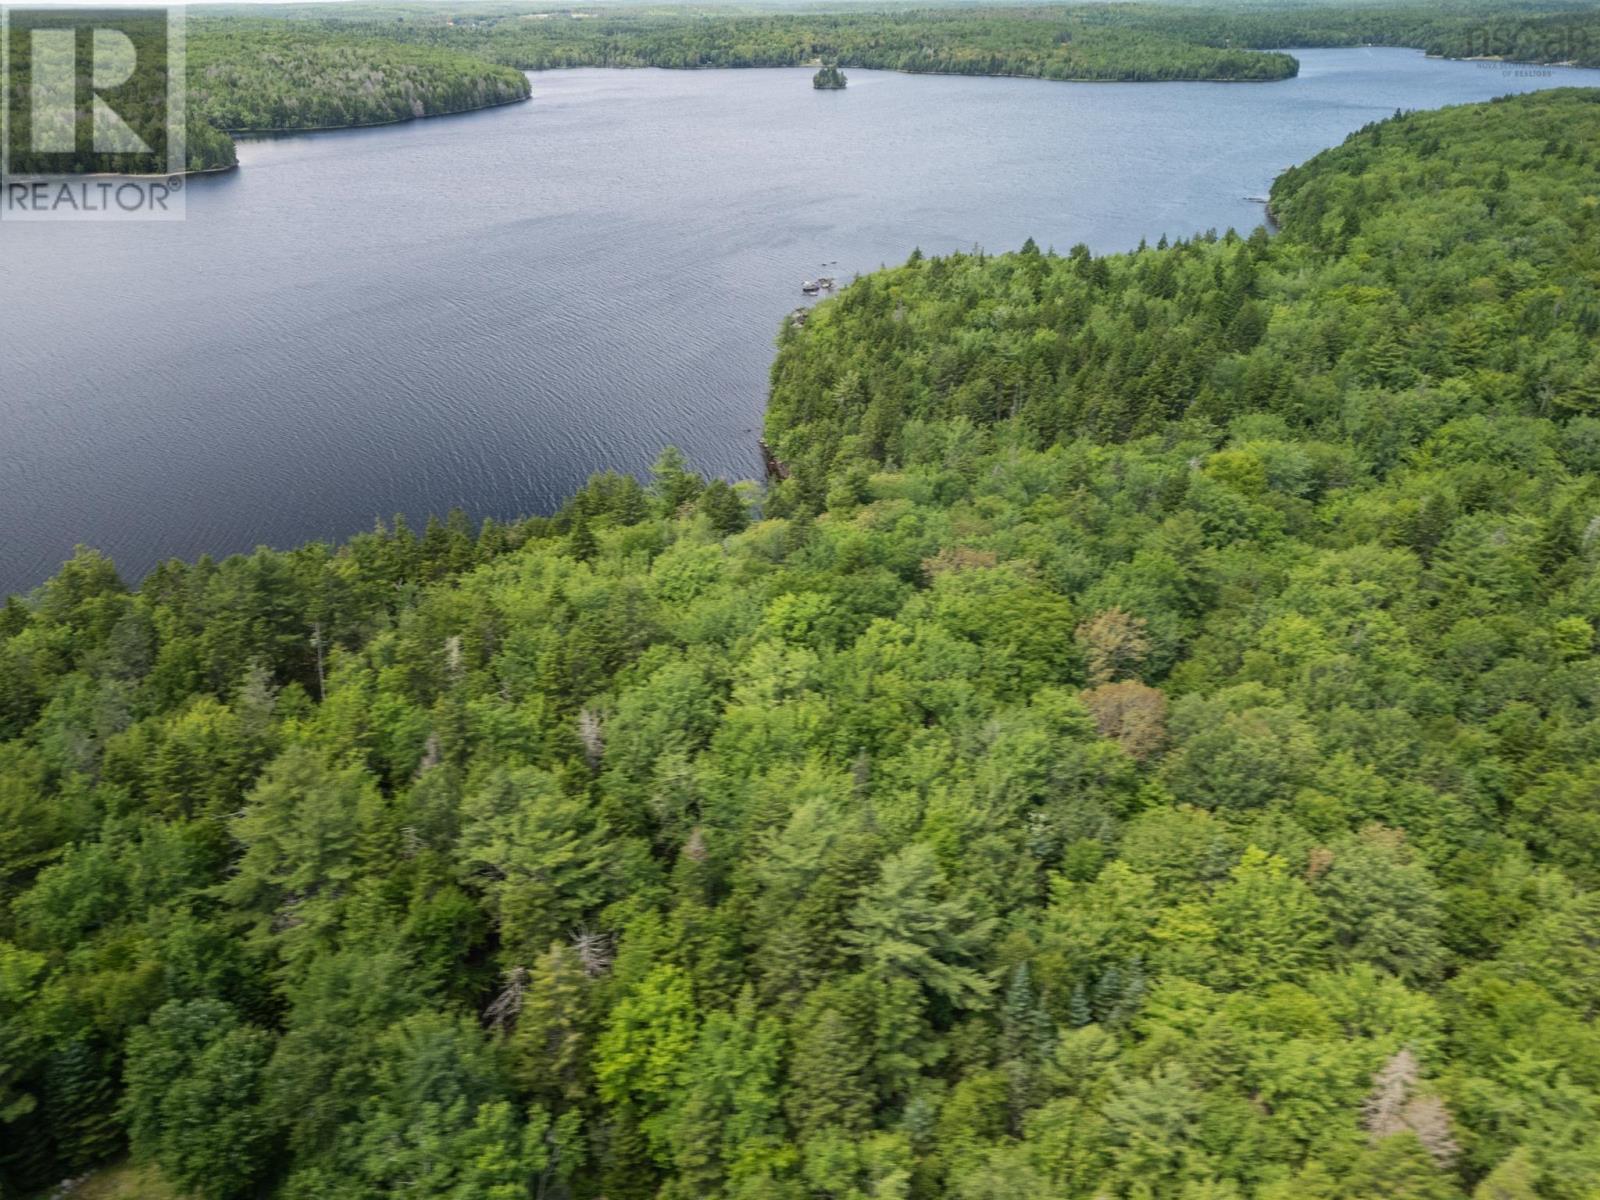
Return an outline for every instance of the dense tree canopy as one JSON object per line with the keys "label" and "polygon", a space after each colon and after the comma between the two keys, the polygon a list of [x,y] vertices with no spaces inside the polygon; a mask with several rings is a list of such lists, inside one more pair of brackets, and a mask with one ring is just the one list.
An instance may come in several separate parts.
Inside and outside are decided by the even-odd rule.
{"label": "dense tree canopy", "polygon": [[280,15],[337,28],[355,24],[374,35],[432,42],[528,69],[579,66],[735,67],[800,65],[830,60],[847,67],[1096,80],[1281,79],[1298,68],[1283,48],[1367,45],[1408,46],[1451,57],[1497,57],[1537,63],[1600,64],[1600,13],[1590,4],[1557,0],[1453,0],[1447,3],[1150,4],[939,4],[910,8],[845,3],[796,12],[750,7],[581,6],[557,8],[504,1],[440,8],[359,2],[324,12],[307,6],[274,10]]}
{"label": "dense tree canopy", "polygon": [[[191,19],[187,24],[181,79],[187,79],[184,152],[191,171],[230,167],[237,158],[230,132],[303,130],[383,123],[475,109],[526,98],[530,90],[525,76],[517,70],[480,61],[455,51],[361,35],[349,27],[311,31],[285,22],[228,17]],[[78,54],[80,153],[70,166],[34,153],[31,127],[25,119],[12,122],[10,166],[14,173],[73,171],[160,172],[167,164],[165,14],[116,18],[138,49],[136,76],[115,92],[115,109],[129,120],[154,153],[91,153],[88,132],[95,118],[87,102],[92,57]],[[47,25],[66,27],[82,22],[80,14],[20,13],[10,26],[11,50],[8,76],[0,84],[9,88],[12,114],[31,114],[31,29]]]}
{"label": "dense tree canopy", "polygon": [[1206,44],[1171,33],[1162,19],[1129,24],[1115,17],[1112,9],[1054,7],[1022,9],[966,7],[771,14],[689,15],[645,9],[574,13],[456,15],[446,21],[411,21],[395,26],[395,36],[419,37],[441,45],[464,47],[483,57],[531,69],[571,66],[651,66],[675,68],[790,66],[829,60],[839,65],[921,72],[1027,76],[1063,80],[1280,79],[1294,75],[1297,63],[1287,54]]}
{"label": "dense tree canopy", "polygon": [[1600,321],[1600,96],[1562,90],[1377,124],[1283,178],[1272,194],[1282,233],[1211,237],[1102,259],[1082,251],[925,259],[855,282],[781,337],[767,435],[792,474],[768,490],[704,482],[668,453],[650,484],[601,475],[555,516],[473,530],[459,514],[415,534],[401,523],[330,546],[161,566],[134,592],[91,550],[0,613],[0,1115],[6,1187],[32,1189],[129,1147],[194,1197],[378,1197],[1077,1200],[1591,1200],[1600,1188],[1600,664],[1600,389],[1593,344]]}
{"label": "dense tree canopy", "polygon": [[189,46],[188,73],[191,96],[210,122],[228,131],[287,130],[373,124],[480,108],[524,98],[530,93],[526,78],[516,70],[493,66],[459,53],[368,37],[340,37],[287,24],[229,18],[200,21]]}
{"label": "dense tree canopy", "polygon": [[[470,110],[525,98],[531,90],[520,71],[582,66],[692,68],[815,65],[1089,81],[1280,80],[1295,75],[1299,65],[1282,47],[1380,44],[1414,47],[1438,55],[1600,65],[1600,10],[1532,0],[1459,0],[1448,5],[1050,4],[1025,7],[955,4],[916,9],[849,6],[837,10],[685,9],[629,5],[560,9],[505,2],[430,7],[368,3],[260,8],[247,15],[210,9],[189,19],[187,36],[188,110],[186,151],[191,169],[225,168],[236,161],[230,133],[341,128]],[[120,110],[135,114],[135,124],[159,134],[165,109],[152,74],[161,61],[146,57],[140,74],[117,97]],[[28,29],[60,16],[21,14],[12,23],[11,111],[28,111]],[[125,154],[87,155],[75,165],[81,171],[159,170],[162,146],[155,159]],[[27,122],[13,122],[12,171],[58,169],[30,152]],[[77,119],[87,129],[93,111],[84,103]]]}

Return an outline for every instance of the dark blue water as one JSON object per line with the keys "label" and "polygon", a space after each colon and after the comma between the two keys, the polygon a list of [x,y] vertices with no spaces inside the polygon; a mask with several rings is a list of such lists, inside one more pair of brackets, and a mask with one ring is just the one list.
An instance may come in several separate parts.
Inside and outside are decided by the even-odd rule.
{"label": "dark blue water", "polygon": [[550,510],[597,468],[644,469],[664,444],[677,443],[704,472],[751,477],[774,334],[805,278],[836,259],[841,278],[923,251],[1014,248],[1030,235],[1045,246],[1122,250],[1146,238],[1258,224],[1273,175],[1397,108],[1429,108],[1547,86],[1600,83],[1600,73],[1435,61],[1405,50],[1302,51],[1300,77],[1274,84],[1071,84],[851,71],[848,91],[814,92],[806,70],[561,72],[533,76],[533,102],[453,119],[242,144],[241,171],[192,185],[184,224],[0,225],[0,592],[35,586],[81,541],[108,551],[132,580],[160,559],[342,537],[398,510],[416,518],[460,504],[479,518]]}

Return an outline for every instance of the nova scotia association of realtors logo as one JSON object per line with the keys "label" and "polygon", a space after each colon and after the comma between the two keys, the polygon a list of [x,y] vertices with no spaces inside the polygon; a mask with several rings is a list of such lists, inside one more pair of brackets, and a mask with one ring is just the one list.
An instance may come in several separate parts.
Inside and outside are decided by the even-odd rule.
{"label": "nova scotia association of realtors logo", "polygon": [[122,9],[23,8],[0,6],[0,220],[176,220],[184,216],[185,118],[183,7]]}

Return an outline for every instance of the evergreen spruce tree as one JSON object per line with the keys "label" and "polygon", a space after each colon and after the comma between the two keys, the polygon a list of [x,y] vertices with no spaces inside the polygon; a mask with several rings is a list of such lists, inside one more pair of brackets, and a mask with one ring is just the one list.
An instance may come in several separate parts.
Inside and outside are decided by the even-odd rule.
{"label": "evergreen spruce tree", "polygon": [[116,1119],[116,1090],[102,1050],[80,1037],[55,1050],[46,1065],[44,1112],[59,1161],[69,1172],[77,1172],[110,1158],[120,1147],[123,1133]]}
{"label": "evergreen spruce tree", "polygon": [[598,541],[586,518],[580,513],[574,517],[567,543],[567,551],[570,556],[581,562],[592,562],[599,553]]}
{"label": "evergreen spruce tree", "polygon": [[1082,1028],[1094,1023],[1094,1015],[1085,988],[1080,984],[1073,988],[1069,999],[1068,1010],[1068,1024],[1074,1028]]}

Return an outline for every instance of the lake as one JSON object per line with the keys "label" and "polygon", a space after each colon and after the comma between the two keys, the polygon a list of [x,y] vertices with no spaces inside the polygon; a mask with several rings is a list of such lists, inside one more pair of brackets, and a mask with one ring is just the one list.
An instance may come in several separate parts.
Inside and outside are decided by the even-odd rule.
{"label": "lake", "polygon": [[460,504],[477,518],[550,511],[596,469],[642,470],[671,442],[706,474],[752,478],[773,340],[783,315],[803,302],[798,285],[833,261],[840,279],[924,252],[1086,244],[1097,251],[1262,221],[1261,197],[1278,172],[1396,109],[1429,108],[1544,87],[1600,83],[1600,72],[1429,60],[1414,51],[1362,49],[1300,52],[1300,77],[1271,84],[1082,84],[850,71],[846,92],[814,92],[808,70],[566,71],[534,75],[531,103],[398,126],[240,143],[241,171],[191,182],[183,224],[0,224],[0,285],[8,299],[0,342],[0,593],[38,585],[80,541],[109,552],[132,581],[161,559],[343,537],[399,510],[416,520]]}

